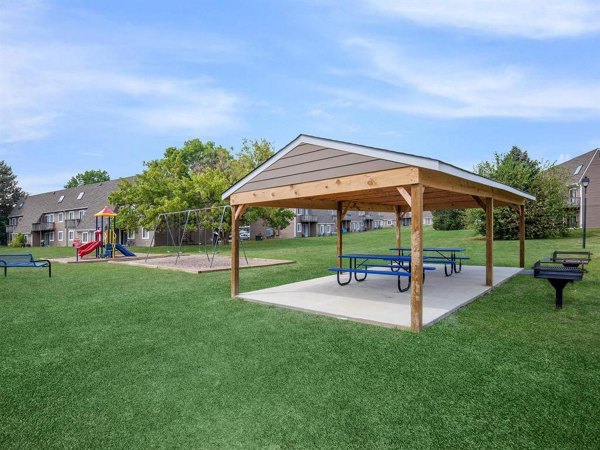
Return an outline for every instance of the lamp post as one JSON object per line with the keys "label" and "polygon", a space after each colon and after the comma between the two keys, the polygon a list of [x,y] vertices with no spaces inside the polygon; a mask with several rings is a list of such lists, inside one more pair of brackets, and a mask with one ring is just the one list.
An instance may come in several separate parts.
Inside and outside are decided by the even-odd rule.
{"label": "lamp post", "polygon": [[586,224],[587,202],[587,189],[590,183],[589,177],[585,176],[581,179],[581,184],[584,190],[583,195],[583,214],[582,225],[583,231],[582,242],[582,246],[585,250],[586,246]]}

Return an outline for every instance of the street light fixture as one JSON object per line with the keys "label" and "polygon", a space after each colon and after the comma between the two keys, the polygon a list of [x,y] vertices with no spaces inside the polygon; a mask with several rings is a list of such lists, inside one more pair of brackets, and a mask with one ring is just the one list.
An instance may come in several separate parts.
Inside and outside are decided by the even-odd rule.
{"label": "street light fixture", "polygon": [[587,204],[587,189],[590,183],[589,177],[585,176],[581,179],[581,184],[584,190],[583,197],[583,216],[582,223],[583,232],[582,241],[582,246],[585,250],[586,246],[586,226]]}

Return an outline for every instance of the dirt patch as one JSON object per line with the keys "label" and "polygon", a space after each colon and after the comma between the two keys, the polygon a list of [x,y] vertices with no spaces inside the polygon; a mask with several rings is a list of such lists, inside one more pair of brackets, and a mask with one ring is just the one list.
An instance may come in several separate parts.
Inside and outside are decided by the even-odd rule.
{"label": "dirt patch", "polygon": [[[108,262],[135,266],[171,270],[176,270],[191,273],[200,273],[230,270],[231,266],[231,257],[215,255],[211,265],[211,259],[205,255],[187,255],[182,255],[178,261],[176,256],[158,257],[151,258],[146,261],[139,259],[134,261],[122,259]],[[240,269],[245,268],[270,266],[294,263],[296,261],[288,260],[284,260],[253,258],[246,259],[243,257],[240,258]]]}

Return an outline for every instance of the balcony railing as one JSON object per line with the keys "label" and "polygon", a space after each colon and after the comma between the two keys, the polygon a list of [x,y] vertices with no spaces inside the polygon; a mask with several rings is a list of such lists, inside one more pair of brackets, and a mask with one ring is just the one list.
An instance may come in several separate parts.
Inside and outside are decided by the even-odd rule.
{"label": "balcony railing", "polygon": [[51,231],[55,229],[55,222],[42,222],[40,223],[33,223],[32,226],[32,231]]}
{"label": "balcony railing", "polygon": [[318,220],[317,216],[309,215],[300,215],[299,220],[301,222],[317,222]]}
{"label": "balcony railing", "polygon": [[73,229],[78,227],[80,222],[80,219],[66,219],[65,222],[65,228]]}
{"label": "balcony railing", "polygon": [[567,201],[567,206],[572,207],[579,207],[581,203],[581,198],[579,197],[569,197]]}

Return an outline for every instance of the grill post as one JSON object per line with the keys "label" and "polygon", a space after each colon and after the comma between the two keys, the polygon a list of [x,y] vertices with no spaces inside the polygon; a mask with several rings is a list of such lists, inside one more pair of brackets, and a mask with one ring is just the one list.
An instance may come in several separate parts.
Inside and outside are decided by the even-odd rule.
{"label": "grill post", "polygon": [[562,279],[548,279],[554,288],[556,293],[555,296],[555,305],[557,309],[561,309],[563,305],[563,291],[564,287],[568,284],[570,280]]}

